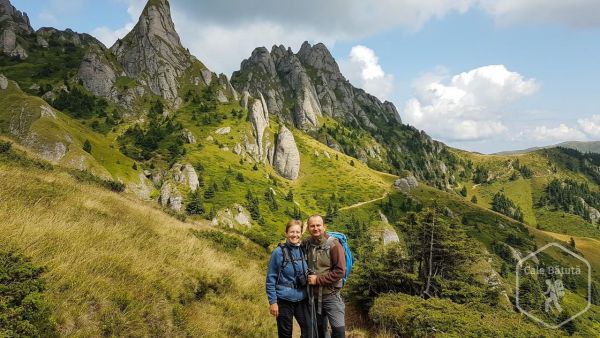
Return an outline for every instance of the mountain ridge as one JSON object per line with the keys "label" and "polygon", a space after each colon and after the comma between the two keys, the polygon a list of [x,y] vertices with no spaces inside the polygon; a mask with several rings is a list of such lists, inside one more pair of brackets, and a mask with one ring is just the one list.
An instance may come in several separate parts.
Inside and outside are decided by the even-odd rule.
{"label": "mountain ridge", "polygon": [[526,148],[527,149],[509,151],[505,151],[494,153],[494,155],[510,155],[527,153],[543,149],[553,148],[560,147],[578,150],[583,153],[589,152],[590,153],[600,153],[600,141],[566,141],[557,144],[545,146]]}

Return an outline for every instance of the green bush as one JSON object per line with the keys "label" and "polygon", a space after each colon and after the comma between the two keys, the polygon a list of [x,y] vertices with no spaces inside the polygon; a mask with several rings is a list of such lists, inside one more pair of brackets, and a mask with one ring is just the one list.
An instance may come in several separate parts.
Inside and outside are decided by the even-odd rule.
{"label": "green bush", "polygon": [[0,141],[0,153],[5,153],[9,151],[10,151],[12,144],[13,143],[9,142]]}
{"label": "green bush", "polygon": [[206,239],[212,242],[222,248],[228,250],[233,250],[243,245],[243,243],[238,237],[231,235],[225,234],[219,231],[203,231],[191,230],[192,234],[198,238],[202,239]]}
{"label": "green bush", "polygon": [[455,337],[546,337],[560,336],[558,332],[542,329],[533,324],[526,322],[516,313],[481,305],[477,307],[454,303],[447,299],[432,298],[425,300],[419,297],[402,294],[389,294],[377,298],[369,314],[372,320],[380,327],[384,328],[394,336],[407,337],[431,337],[445,335]]}
{"label": "green bush", "polygon": [[8,250],[0,250],[0,337],[58,337],[54,323],[50,319],[50,311],[43,294],[45,290],[45,282],[40,276],[45,272],[45,268],[34,266],[29,259],[16,252]]}

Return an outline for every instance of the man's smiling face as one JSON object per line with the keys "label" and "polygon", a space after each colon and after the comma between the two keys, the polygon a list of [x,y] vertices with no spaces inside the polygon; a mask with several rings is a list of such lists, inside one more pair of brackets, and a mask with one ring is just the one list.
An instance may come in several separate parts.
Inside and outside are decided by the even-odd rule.
{"label": "man's smiling face", "polygon": [[318,238],[322,237],[325,233],[326,227],[322,218],[323,217],[317,216],[312,216],[308,221],[308,228],[310,232],[312,237],[317,238]]}

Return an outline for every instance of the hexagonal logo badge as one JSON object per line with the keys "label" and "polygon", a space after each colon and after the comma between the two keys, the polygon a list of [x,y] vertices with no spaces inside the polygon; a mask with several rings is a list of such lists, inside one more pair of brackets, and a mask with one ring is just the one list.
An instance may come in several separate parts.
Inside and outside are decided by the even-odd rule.
{"label": "hexagonal logo badge", "polygon": [[591,305],[591,268],[589,262],[578,254],[573,246],[566,247],[557,243],[550,243],[519,260],[516,266],[516,307],[523,313],[533,320],[538,322],[549,328],[558,328],[573,320],[587,311]]}

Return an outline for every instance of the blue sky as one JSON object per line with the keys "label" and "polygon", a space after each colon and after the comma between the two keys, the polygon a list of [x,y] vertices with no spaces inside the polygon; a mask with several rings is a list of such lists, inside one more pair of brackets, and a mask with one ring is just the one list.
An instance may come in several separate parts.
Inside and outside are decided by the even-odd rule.
{"label": "blue sky", "polygon": [[[447,144],[469,150],[487,153],[556,143],[568,140],[600,140],[600,1],[590,0],[565,1],[559,0],[424,0],[420,1],[400,0],[331,0],[325,3],[318,1],[243,0],[203,1],[171,0],[174,21],[185,45],[212,70],[230,75],[255,47],[283,44],[297,50],[303,41],[324,42],[338,61],[343,73],[353,84],[395,104],[404,122],[414,125]],[[145,0],[108,0],[101,2],[90,0],[11,0],[13,6],[28,13],[34,28],[48,26],[90,33],[109,45],[133,26],[144,5]]]}

